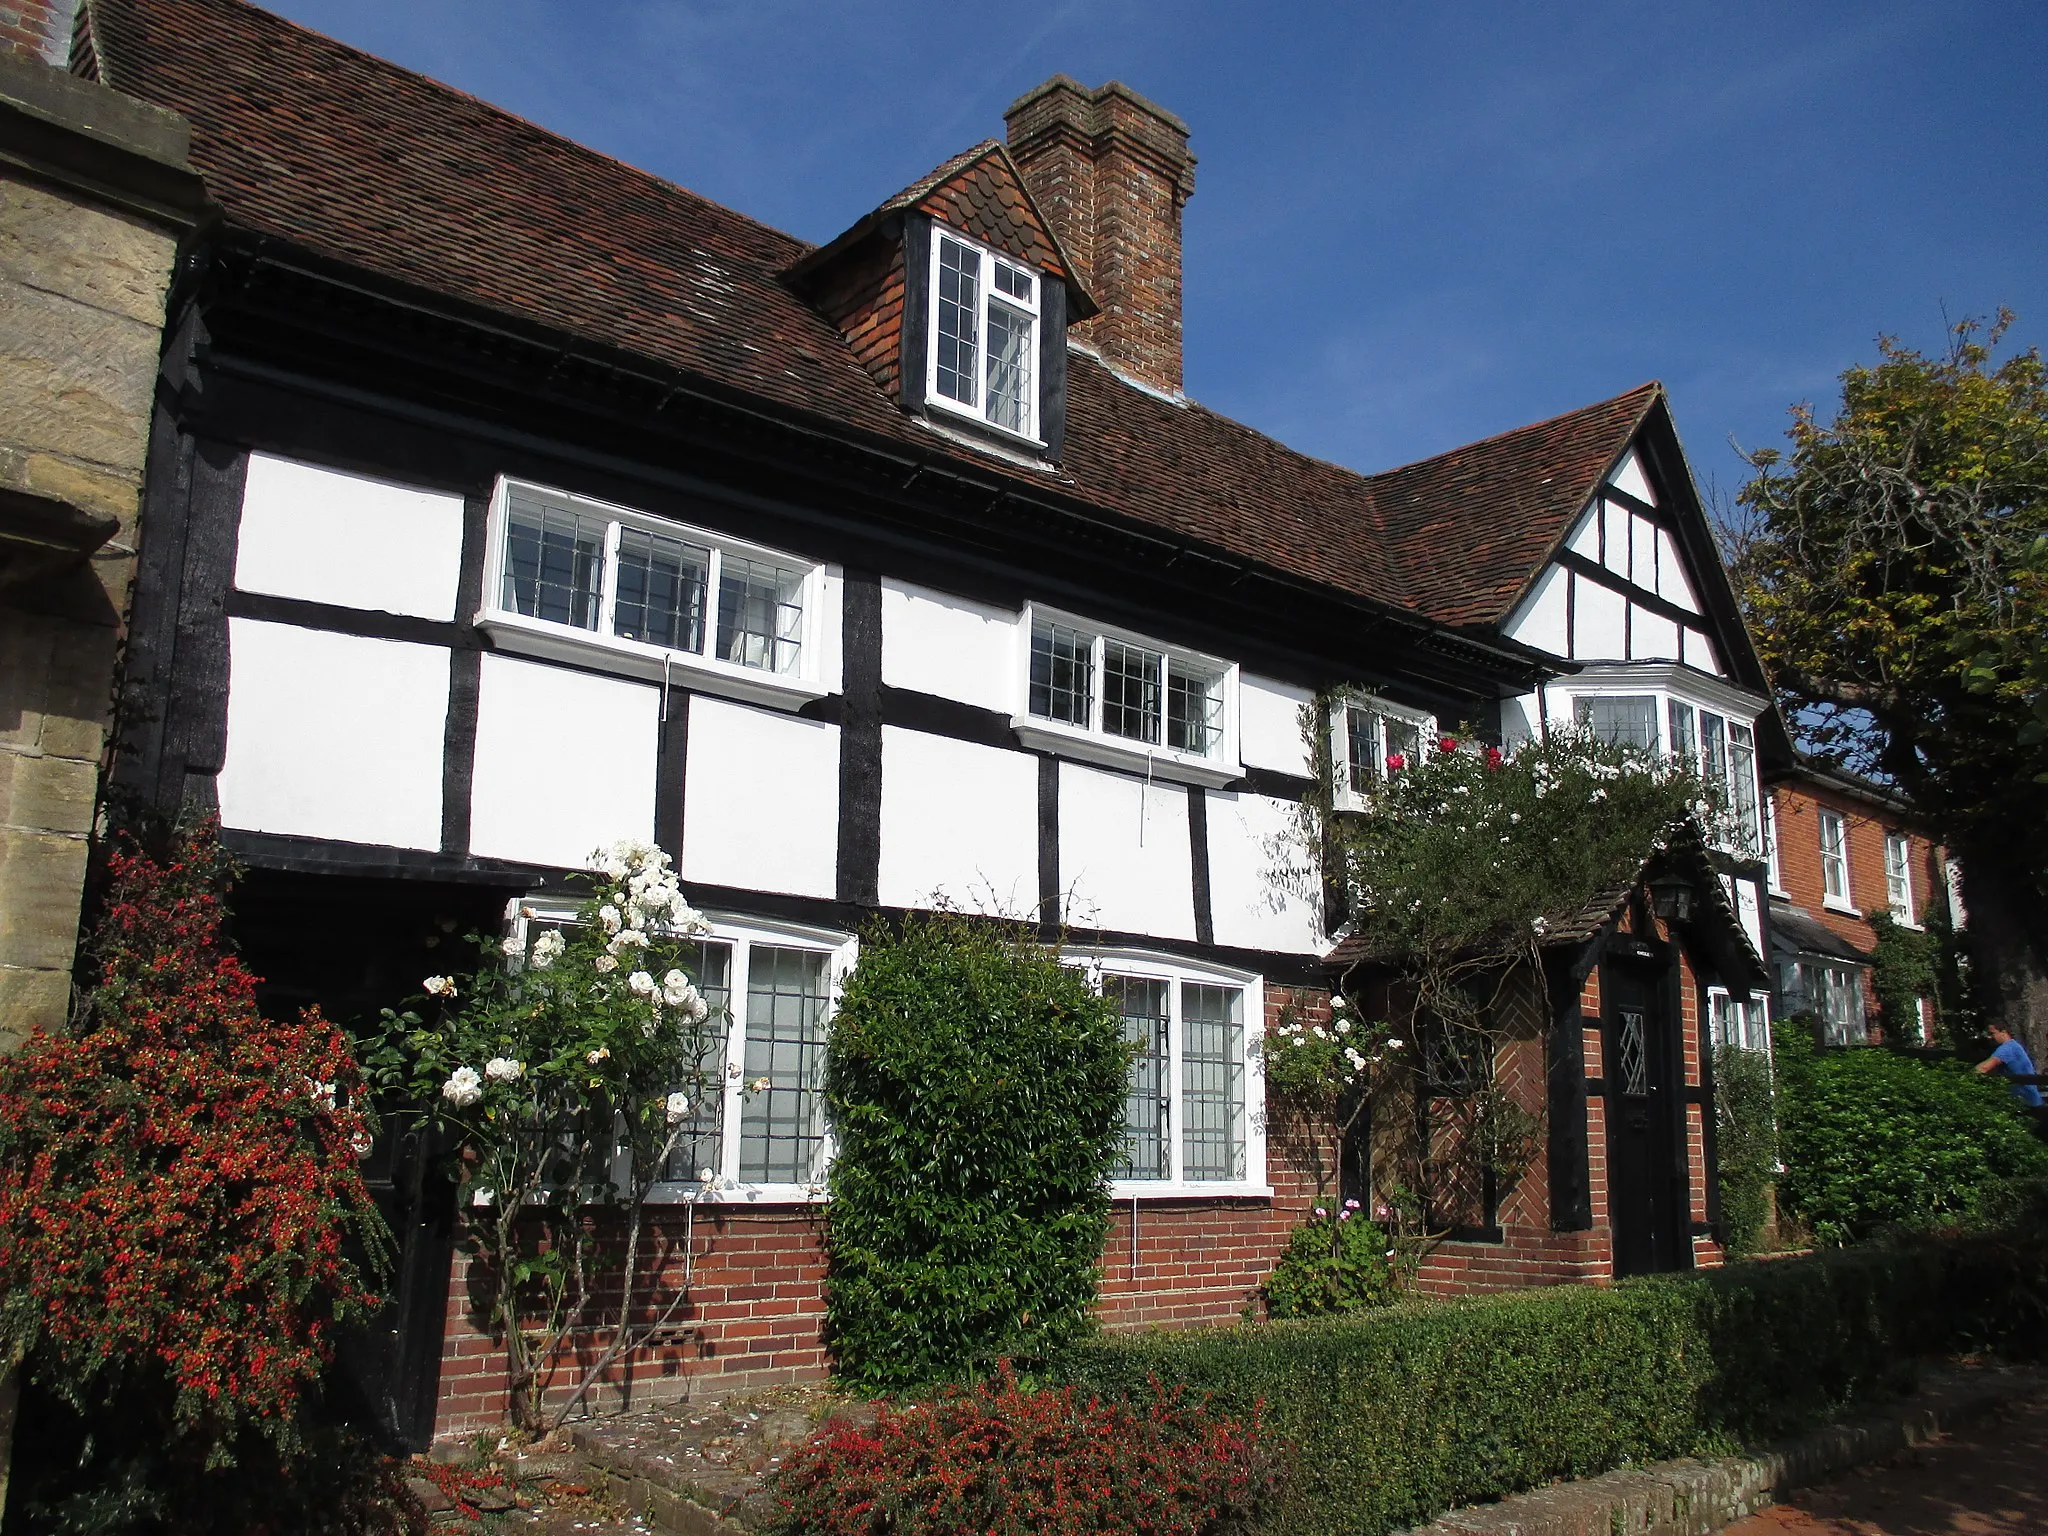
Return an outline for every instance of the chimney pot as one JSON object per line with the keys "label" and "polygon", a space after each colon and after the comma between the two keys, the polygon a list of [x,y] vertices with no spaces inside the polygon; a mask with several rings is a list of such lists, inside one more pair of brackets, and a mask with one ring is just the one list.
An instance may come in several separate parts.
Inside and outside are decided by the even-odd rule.
{"label": "chimney pot", "polygon": [[1091,90],[1058,74],[1018,99],[1006,112],[1008,145],[1013,159],[1102,313],[1074,326],[1073,334],[1098,348],[1113,367],[1151,387],[1176,396],[1182,394],[1182,208],[1193,190],[1195,158],[1189,151],[1187,124],[1118,81]]}

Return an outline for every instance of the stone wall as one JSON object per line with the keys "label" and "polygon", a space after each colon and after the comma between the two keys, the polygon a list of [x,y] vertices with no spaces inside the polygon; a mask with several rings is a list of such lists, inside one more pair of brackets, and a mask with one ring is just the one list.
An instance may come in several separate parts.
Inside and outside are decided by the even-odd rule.
{"label": "stone wall", "polygon": [[198,181],[184,168],[186,133],[181,120],[18,53],[0,52],[0,1048],[11,1048],[33,1028],[59,1026],[67,1016],[81,895],[116,666],[135,562],[139,497],[169,287],[178,242],[199,208]]}

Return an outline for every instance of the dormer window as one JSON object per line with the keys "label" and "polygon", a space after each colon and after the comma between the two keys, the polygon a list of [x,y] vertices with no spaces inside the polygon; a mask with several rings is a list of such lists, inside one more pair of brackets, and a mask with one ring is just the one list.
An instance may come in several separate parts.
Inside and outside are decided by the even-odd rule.
{"label": "dormer window", "polygon": [[950,232],[938,230],[932,239],[932,314],[926,395],[934,405],[1035,442],[1039,435],[1038,381],[1035,367],[1041,280],[1032,270]]}

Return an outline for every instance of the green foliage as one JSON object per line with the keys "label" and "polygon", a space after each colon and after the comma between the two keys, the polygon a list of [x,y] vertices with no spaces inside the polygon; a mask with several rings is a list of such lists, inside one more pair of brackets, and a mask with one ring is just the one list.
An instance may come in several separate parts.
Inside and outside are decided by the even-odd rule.
{"label": "green foliage", "polygon": [[1775,1178],[1779,1151],[1772,1067],[1769,1053],[1724,1043],[1715,1051],[1716,1151],[1724,1245],[1732,1258],[1756,1252],[1768,1221],[1768,1191]]}
{"label": "green foliage", "polygon": [[1922,1058],[1880,1048],[1816,1051],[1801,1020],[1793,1019],[1777,1031],[1779,1128],[1786,1171],[1779,1183],[1779,1202],[1825,1242],[1848,1242],[1888,1227],[1933,1225],[1970,1217],[1994,1180],[2048,1176],[2048,1151],[2005,1085],[1977,1075],[1962,1061]]}
{"label": "green foliage", "polygon": [[895,1390],[971,1377],[1006,1357],[1034,1363],[1087,1330],[1109,1213],[1109,1177],[1123,1144],[1128,1049],[1115,1008],[1054,950],[956,914],[911,918],[899,931],[871,930],[843,991],[828,1048],[824,1091],[837,1142],[827,1210],[829,1332],[842,1378],[865,1390]]}
{"label": "green foliage", "polygon": [[[1546,740],[1521,743],[1513,753],[1461,750],[1446,736],[1418,762],[1389,770],[1359,813],[1337,815],[1331,829],[1356,916],[1386,952],[1429,965],[1464,961],[1461,976],[1521,958],[1549,927],[1573,918],[1594,898],[1627,885],[1687,818],[1717,815],[1715,798],[1698,778],[1672,760],[1601,742],[1587,734],[1559,731]],[[1429,997],[1431,1009],[1459,1011],[1454,997]]]}
{"label": "green foliage", "polygon": [[1757,475],[1739,494],[1755,521],[1733,537],[1732,562],[1751,628],[1785,707],[1812,749],[1850,769],[1880,774],[1898,786],[1940,839],[1963,853],[1981,929],[1996,899],[2000,929],[2026,936],[1981,957],[2011,977],[2041,975],[2040,897],[2048,864],[2048,657],[2041,640],[2048,624],[2048,371],[2031,348],[1994,365],[1991,356],[2012,318],[2002,313],[1991,327],[1963,320],[1946,355],[1930,357],[1881,337],[1877,362],[1844,372],[1840,405],[1826,422],[1807,405],[1794,408],[1789,451],[1753,454]]}
{"label": "green foliage", "polygon": [[1374,1536],[1423,1522],[1448,1508],[1640,1461],[1767,1441],[1897,1385],[1917,1354],[1971,1332],[1985,1317],[2008,1309],[2016,1265],[1978,1264],[1966,1298],[1952,1293],[1960,1267],[1951,1250],[1927,1244],[1893,1250],[1860,1250],[1596,1288],[1564,1286],[1330,1319],[1106,1337],[1075,1349],[1064,1371],[1083,1386],[1141,1399],[1155,1380],[1211,1394],[1225,1412],[1263,1402],[1269,1428],[1290,1447],[1281,1507],[1266,1529],[1284,1536]]}
{"label": "green foliage", "polygon": [[[483,962],[469,975],[425,977],[423,1012],[383,1013],[383,1035],[365,1050],[366,1070],[378,1088],[418,1105],[453,1152],[453,1170],[462,1183],[466,1232],[491,1287],[489,1320],[505,1337],[516,1417],[541,1429],[541,1395],[548,1373],[580,1325],[587,1328],[598,1291],[592,1271],[598,1257],[592,1207],[622,1207],[627,1215],[623,1288],[635,1295],[642,1207],[675,1153],[707,1132],[725,1029],[693,984],[694,947],[688,936],[704,926],[681,894],[665,852],[630,841],[594,855],[589,893],[569,926],[541,926],[528,908],[519,930],[501,941],[472,935]],[[619,1318],[606,1356],[584,1374],[578,1394],[647,1327]]]}
{"label": "green foliage", "polygon": [[1379,1225],[1365,1218],[1355,1199],[1334,1212],[1318,1206],[1315,1216],[1297,1226],[1263,1288],[1271,1317],[1290,1318],[1355,1312],[1391,1304],[1396,1298],[1397,1280],[1389,1239]]}
{"label": "green foliage", "polygon": [[1884,913],[1873,913],[1868,920],[1876,935],[1871,962],[1872,987],[1881,1010],[1888,1040],[1898,1044],[1927,1043],[1919,1040],[1919,998],[1939,999],[1941,988],[1942,934],[1932,928],[1917,930],[1905,927]]}

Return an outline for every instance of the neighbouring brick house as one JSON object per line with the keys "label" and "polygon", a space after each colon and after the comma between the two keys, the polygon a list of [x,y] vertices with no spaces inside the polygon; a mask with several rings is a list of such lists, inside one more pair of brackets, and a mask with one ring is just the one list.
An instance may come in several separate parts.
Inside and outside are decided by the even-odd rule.
{"label": "neighbouring brick house", "polygon": [[[314,1001],[344,1019],[402,1000],[445,960],[447,934],[560,914],[589,850],[626,835],[658,842],[711,922],[702,981],[730,1018],[728,1091],[700,1137],[712,1179],[666,1190],[665,1237],[691,1244],[688,1334],[634,1364],[640,1392],[760,1384],[823,1371],[819,1177],[831,1150],[814,1072],[861,925],[942,901],[1034,921],[1101,965],[1139,1047],[1100,1305],[1109,1326],[1234,1320],[1326,1182],[1268,1132],[1260,1036],[1284,1015],[1327,1019],[1333,983],[1362,958],[1332,946],[1337,914],[1301,886],[1297,812],[1327,756],[1338,813],[1399,753],[1462,721],[1507,746],[1566,724],[1687,758],[1725,786],[1730,818],[1554,937],[1505,1076],[1552,1129],[1540,1167],[1443,1247],[1426,1278],[1440,1288],[1590,1278],[1715,1262],[1708,1021],[1716,995],[1760,990],[1768,937],[1758,765],[1790,760],[1659,385],[1375,476],[1312,460],[1185,397],[1181,364],[1181,215],[1195,182],[1186,124],[1124,87],[1051,79],[1010,106],[1005,141],[976,144],[815,248],[437,84],[231,0],[87,0],[80,67],[193,122],[193,158],[222,214],[195,244],[170,317],[115,783],[160,806],[211,805],[249,874],[236,899],[237,930],[273,1008]],[[447,1192],[416,1147],[394,1137],[367,1164],[405,1254],[394,1306],[352,1363],[393,1434],[420,1440],[490,1425],[504,1412],[502,1358],[472,1320]]]}
{"label": "neighbouring brick house", "polygon": [[1919,1043],[1932,1039],[1935,999],[1920,999],[1916,1017],[1900,1020],[1885,1017],[1870,981],[1870,960],[1879,936],[1871,917],[1882,915],[1910,930],[1923,930],[1930,916],[1949,924],[1955,912],[1953,871],[1942,848],[1913,828],[1904,803],[1881,784],[1835,769],[1805,763],[1784,772],[1770,785],[1770,898],[1776,1011],[1781,1015],[1812,1013],[1831,1044]]}
{"label": "neighbouring brick house", "polygon": [[114,670],[131,589],[139,498],[165,306],[177,242],[198,218],[201,185],[185,164],[186,128],[174,115],[73,76],[67,69],[68,12],[42,0],[0,0],[0,1049],[10,1049],[34,1028],[62,1028],[69,1013],[72,961],[104,740],[112,715]]}

